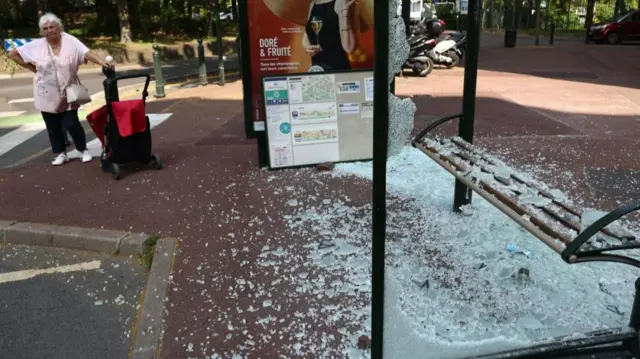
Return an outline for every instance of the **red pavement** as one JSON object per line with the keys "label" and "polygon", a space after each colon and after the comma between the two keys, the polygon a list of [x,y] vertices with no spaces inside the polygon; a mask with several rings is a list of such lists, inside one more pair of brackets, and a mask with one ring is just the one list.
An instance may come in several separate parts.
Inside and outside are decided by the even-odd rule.
{"label": "red pavement", "polygon": [[[164,359],[199,357],[215,352],[228,359],[234,354],[252,353],[248,357],[276,358],[280,355],[310,357],[313,347],[332,357],[342,357],[339,342],[352,339],[337,332],[339,325],[354,330],[360,323],[327,325],[322,313],[327,304],[341,304],[342,298],[320,299],[308,293],[299,293],[291,283],[276,281],[302,265],[303,257],[288,256],[277,265],[266,267],[259,265],[264,247],[281,248],[293,254],[304,255],[308,249],[305,245],[319,242],[318,234],[310,230],[306,236],[292,236],[283,217],[297,210],[286,203],[297,198],[300,207],[323,206],[323,199],[341,199],[355,206],[370,203],[370,184],[362,180],[324,176],[311,169],[272,171],[257,169],[256,143],[243,137],[241,83],[232,83],[222,89],[215,86],[186,90],[166,100],[149,103],[149,112],[172,112],[174,116],[154,131],[154,148],[166,165],[165,170],[134,172],[117,182],[101,172],[97,161],[91,164],[72,163],[53,169],[45,159],[0,174],[0,218],[50,223],[142,231],[181,238],[167,308],[166,328],[161,354]],[[639,50],[635,47],[573,47],[553,49],[487,49],[482,51],[476,117],[478,142],[503,155],[507,161],[533,171],[560,188],[572,190],[583,203],[605,207],[638,198],[639,162],[635,155],[640,133],[638,75],[631,60]],[[462,70],[436,70],[426,79],[399,79],[397,88],[400,95],[431,94],[414,98],[418,106],[416,126],[424,126],[424,119],[461,111]],[[565,81],[524,75],[532,71],[547,71],[546,76],[554,76],[570,68],[597,75]],[[604,62],[608,51],[624,57],[621,66],[607,66],[583,60],[588,56]],[[304,333],[304,347],[295,346],[297,333]],[[263,308],[266,299],[273,301],[273,307]],[[250,306],[261,309],[255,312],[246,311]]]}

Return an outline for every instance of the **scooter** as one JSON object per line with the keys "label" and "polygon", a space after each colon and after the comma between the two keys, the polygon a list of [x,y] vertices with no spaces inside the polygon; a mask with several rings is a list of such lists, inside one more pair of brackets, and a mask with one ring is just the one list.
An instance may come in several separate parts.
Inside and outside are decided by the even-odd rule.
{"label": "scooter", "polygon": [[452,40],[456,42],[455,48],[454,48],[460,59],[461,61],[463,57],[466,50],[467,37],[465,32],[456,32],[447,35],[446,40]]}
{"label": "scooter", "polygon": [[408,59],[405,62],[402,69],[411,69],[417,76],[426,77],[433,69],[433,61],[427,53],[432,45],[428,41],[427,36],[421,35],[414,36],[409,37],[408,41],[410,46],[410,51]]}
{"label": "scooter", "polygon": [[452,40],[444,40],[439,42],[433,38],[428,40],[429,45],[434,47],[427,53],[432,59],[434,64],[443,65],[448,68],[452,68],[458,65],[460,61],[460,55],[457,51],[456,46],[456,41]]}

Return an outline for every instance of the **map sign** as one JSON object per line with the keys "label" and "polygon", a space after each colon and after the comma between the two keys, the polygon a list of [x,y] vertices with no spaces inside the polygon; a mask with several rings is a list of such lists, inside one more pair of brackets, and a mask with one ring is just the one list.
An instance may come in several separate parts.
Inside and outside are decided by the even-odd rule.
{"label": "map sign", "polygon": [[372,144],[373,122],[370,88],[373,81],[372,73],[368,71],[342,73],[314,73],[285,76],[267,76],[263,78],[263,94],[265,101],[265,113],[270,167],[276,168],[315,164],[325,162],[337,162],[370,159],[373,151]]}

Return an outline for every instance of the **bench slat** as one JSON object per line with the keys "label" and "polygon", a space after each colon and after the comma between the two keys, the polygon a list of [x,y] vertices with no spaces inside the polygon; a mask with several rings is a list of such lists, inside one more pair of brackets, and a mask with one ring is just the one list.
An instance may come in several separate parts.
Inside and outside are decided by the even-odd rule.
{"label": "bench slat", "polygon": [[564,247],[561,241],[553,238],[534,225],[512,209],[474,183],[459,172],[462,168],[454,163],[450,163],[441,159],[440,157],[423,145],[418,145],[417,148],[424,152],[428,156],[458,179],[512,219],[547,245],[560,255],[563,251]]}

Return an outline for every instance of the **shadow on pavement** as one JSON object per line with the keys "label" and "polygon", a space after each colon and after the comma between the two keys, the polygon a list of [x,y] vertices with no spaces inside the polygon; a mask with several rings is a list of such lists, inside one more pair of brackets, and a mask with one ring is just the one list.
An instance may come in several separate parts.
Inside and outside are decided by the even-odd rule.
{"label": "shadow on pavement", "polygon": [[[615,46],[574,43],[560,43],[553,47],[543,46],[536,48],[532,46],[522,46],[514,48],[494,47],[481,48],[479,56],[479,70],[517,74],[607,85],[640,89],[640,64],[637,60],[640,56],[640,46],[636,45],[622,46]],[[459,66],[464,68],[464,60]]]}

